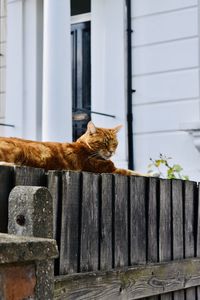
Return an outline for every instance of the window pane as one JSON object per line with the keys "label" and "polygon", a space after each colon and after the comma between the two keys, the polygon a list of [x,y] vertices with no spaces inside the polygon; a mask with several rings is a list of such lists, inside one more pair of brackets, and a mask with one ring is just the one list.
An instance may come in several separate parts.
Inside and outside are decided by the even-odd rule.
{"label": "window pane", "polygon": [[71,0],[71,14],[72,16],[75,15],[87,13],[91,11],[91,0]]}

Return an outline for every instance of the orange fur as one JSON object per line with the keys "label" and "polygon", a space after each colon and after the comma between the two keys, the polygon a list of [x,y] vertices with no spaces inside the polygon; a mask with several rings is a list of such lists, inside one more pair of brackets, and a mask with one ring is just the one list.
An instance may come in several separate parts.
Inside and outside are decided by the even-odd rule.
{"label": "orange fur", "polygon": [[85,171],[97,173],[114,173],[126,175],[141,175],[136,172],[130,170],[118,169],[110,159],[110,157],[114,154],[117,147],[117,133],[122,126],[118,126],[112,129],[96,128],[92,122],[89,122],[86,133],[79,138],[76,142],[70,143],[43,142],[39,142],[15,138],[0,138],[0,161],[21,165],[40,168],[44,168],[46,170],[70,170]]}

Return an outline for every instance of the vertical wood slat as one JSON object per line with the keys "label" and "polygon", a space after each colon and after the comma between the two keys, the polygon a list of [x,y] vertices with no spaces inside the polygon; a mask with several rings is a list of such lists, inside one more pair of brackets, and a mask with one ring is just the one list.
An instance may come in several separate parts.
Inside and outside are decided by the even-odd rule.
{"label": "vertical wood slat", "polygon": [[[185,209],[184,213],[185,223],[184,233],[185,237],[185,258],[194,257],[195,255],[195,243],[194,234],[195,230],[194,227],[194,195],[195,183],[190,181],[185,181]],[[193,299],[195,300],[196,298],[196,289],[194,288],[190,288],[185,291],[186,299],[187,300]]]}
{"label": "vertical wood slat", "polygon": [[128,178],[125,176],[118,175],[114,175],[115,185],[114,211],[114,268],[118,267],[127,266],[128,264],[128,229],[128,209],[127,211],[128,203]]}
{"label": "vertical wood slat", "polygon": [[0,166],[0,232],[3,233],[7,233],[8,219],[8,197],[10,192],[13,187],[13,176],[14,168],[12,167],[4,166]]}
{"label": "vertical wood slat", "polygon": [[138,264],[146,262],[146,249],[147,245],[146,240],[147,236],[146,235],[146,179],[143,177],[131,177],[130,180],[130,217],[131,215],[130,224],[130,251],[131,249],[130,261],[131,265]]}
{"label": "vertical wood slat", "polygon": [[[173,180],[172,183],[172,214],[173,234],[173,259],[183,259],[184,257],[184,243],[183,222],[183,185],[181,180]],[[184,290],[180,291],[174,292],[174,300],[180,300],[184,299]]]}
{"label": "vertical wood slat", "polygon": [[[197,238],[196,249],[196,253],[197,257],[200,257],[200,182],[198,185],[198,202],[197,206],[198,204],[197,215]],[[200,287],[197,287],[197,300],[200,300]]]}
{"label": "vertical wood slat", "polygon": [[112,233],[113,217],[112,212],[113,202],[113,175],[109,174],[102,174],[101,179],[101,218],[100,223],[101,221],[100,229],[101,227],[100,240],[100,269],[103,270],[108,270],[112,268],[114,266],[112,265],[113,259],[113,237]]}
{"label": "vertical wood slat", "polygon": [[[152,263],[154,262],[158,262],[158,215],[159,217],[158,210],[158,197],[157,193],[158,187],[158,179],[156,178],[149,178],[148,197],[148,212],[147,223],[148,238],[147,253],[147,260]],[[147,299],[149,300],[158,300],[160,296],[152,296]]]}
{"label": "vertical wood slat", "polygon": [[88,173],[83,172],[82,191],[82,205],[81,228],[81,234],[80,265],[80,271],[87,271],[98,270],[99,266],[99,181],[100,175]]}
{"label": "vertical wood slat", "polygon": [[15,175],[14,184],[15,186],[19,185],[23,185],[28,186],[26,185],[39,186],[46,186],[46,179],[45,170],[43,169],[27,167],[15,167]]}
{"label": "vertical wood slat", "polygon": [[60,274],[66,274],[80,271],[79,270],[79,235],[80,202],[81,184],[81,173],[68,171],[63,173],[62,180],[63,189],[62,196],[62,208],[61,227],[60,250]]}
{"label": "vertical wood slat", "polygon": [[[159,231],[159,258],[160,262],[166,261],[170,261],[172,256],[171,249],[172,238],[171,233],[171,185],[171,181],[167,180],[160,180],[160,210]],[[172,300],[172,293],[168,293],[164,295],[161,295],[161,300]]]}
{"label": "vertical wood slat", "polygon": [[53,236],[57,241],[58,235],[57,237],[58,229],[58,220],[60,216],[60,212],[59,211],[61,208],[61,203],[59,203],[61,199],[60,200],[62,192],[60,191],[61,187],[61,173],[56,171],[49,171],[47,175],[47,187],[49,190],[52,196],[53,202]]}
{"label": "vertical wood slat", "polygon": [[[57,242],[59,252],[60,250],[60,246],[61,226],[61,218],[62,202],[61,204],[62,198],[62,190],[61,179],[62,181],[61,174],[63,173],[56,171],[49,171],[47,175],[47,187],[49,190],[51,194],[53,202],[53,237]],[[54,270],[55,276],[59,274],[60,257],[56,259],[55,260]]]}

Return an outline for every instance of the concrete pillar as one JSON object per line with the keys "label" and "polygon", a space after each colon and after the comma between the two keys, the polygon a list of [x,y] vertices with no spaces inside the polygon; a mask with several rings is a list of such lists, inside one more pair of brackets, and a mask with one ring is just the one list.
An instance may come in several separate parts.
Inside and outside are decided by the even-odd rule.
{"label": "concrete pillar", "polygon": [[[47,238],[53,238],[53,201],[50,193],[47,188],[43,187],[23,186],[16,186],[11,192],[9,198],[9,212],[8,233],[20,236],[29,236]],[[54,281],[54,261],[51,259],[46,259],[48,260],[38,261],[36,265],[36,275],[38,279],[38,282],[36,286],[36,299],[49,299],[53,299]],[[40,295],[45,295],[45,297],[41,298]]]}
{"label": "concrete pillar", "polygon": [[70,1],[64,0],[44,0],[44,39],[43,62],[43,121],[42,125],[43,131],[42,139],[50,141],[70,141],[72,138],[72,112],[71,89],[71,58],[70,51],[71,47],[70,30]]}

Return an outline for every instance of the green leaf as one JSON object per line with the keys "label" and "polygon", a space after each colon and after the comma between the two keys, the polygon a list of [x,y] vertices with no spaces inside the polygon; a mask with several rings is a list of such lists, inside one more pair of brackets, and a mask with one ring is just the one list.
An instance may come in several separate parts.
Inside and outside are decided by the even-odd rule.
{"label": "green leaf", "polygon": [[184,169],[178,164],[177,164],[173,165],[173,167],[174,171],[179,172],[180,172]]}

